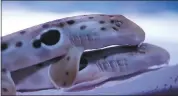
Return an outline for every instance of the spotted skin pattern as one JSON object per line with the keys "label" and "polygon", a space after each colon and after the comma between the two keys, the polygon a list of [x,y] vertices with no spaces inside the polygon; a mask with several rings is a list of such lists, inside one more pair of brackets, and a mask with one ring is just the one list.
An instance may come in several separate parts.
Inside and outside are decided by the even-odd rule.
{"label": "spotted skin pattern", "polygon": [[2,37],[1,49],[2,53],[2,65],[10,72],[35,65],[50,59],[67,54],[72,46],[81,47],[85,50],[92,49],[97,49],[112,45],[138,45],[143,42],[145,38],[145,34],[143,30],[136,24],[125,17],[121,15],[112,15],[94,14],[89,15],[84,15],[69,17],[64,18],[48,22],[25,29]]}
{"label": "spotted skin pattern", "polygon": [[[96,49],[112,45],[137,45],[144,41],[145,37],[145,34],[143,30],[137,25],[125,17],[121,15],[112,15],[92,14],[94,15],[79,16],[69,17],[49,22],[28,28],[11,34],[6,36],[2,37],[2,41],[1,48],[3,57],[2,59],[2,63],[6,66],[8,70],[13,71],[23,68],[28,67],[41,62],[61,55],[62,53],[65,54],[67,49],[71,44],[72,43],[77,46],[82,46],[85,50],[88,49]],[[40,36],[45,34],[44,33],[53,29],[57,29],[60,33],[59,41],[56,43],[61,43],[63,44],[56,46],[47,46],[46,48],[45,44],[42,44],[44,40],[40,40]],[[21,42],[20,46],[21,47],[17,48],[15,46],[17,42]],[[23,60],[19,57],[23,57],[24,61],[23,63],[17,62],[21,60]],[[82,26],[86,26],[86,28],[81,30],[80,27],[84,27]],[[40,46],[42,47],[36,49],[35,46]],[[100,24],[101,20],[105,21],[103,22],[105,23]],[[102,28],[103,27],[108,30],[101,30]],[[117,31],[112,28],[114,27],[118,29]],[[28,54],[28,56],[24,56],[24,54]],[[59,51],[61,52],[57,52],[56,52],[57,49]],[[33,58],[33,64],[31,61]],[[16,68],[17,65],[22,65],[17,67]],[[60,50],[65,51],[63,52],[60,51]],[[40,55],[42,54],[46,56],[44,56]],[[66,44],[63,43],[64,41]],[[8,59],[11,58],[11,60]]]}

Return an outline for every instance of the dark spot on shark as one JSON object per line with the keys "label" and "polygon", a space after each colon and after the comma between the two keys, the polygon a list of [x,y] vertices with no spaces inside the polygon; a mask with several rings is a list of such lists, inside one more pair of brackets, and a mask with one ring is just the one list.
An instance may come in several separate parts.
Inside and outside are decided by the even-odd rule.
{"label": "dark spot on shark", "polygon": [[68,62],[70,59],[69,55],[67,58]]}
{"label": "dark spot on shark", "polygon": [[114,20],[111,20],[110,23],[114,24]]}
{"label": "dark spot on shark", "polygon": [[87,26],[83,25],[79,28],[82,30],[86,29],[86,27]]}
{"label": "dark spot on shark", "polygon": [[88,17],[89,19],[93,19],[95,17]]}
{"label": "dark spot on shark", "polygon": [[104,24],[106,22],[104,21],[99,21],[100,24]]}
{"label": "dark spot on shark", "polygon": [[69,72],[66,72],[66,75],[69,75]]}
{"label": "dark spot on shark", "polygon": [[74,20],[70,20],[66,22],[70,25],[71,25],[75,23],[75,21]]}
{"label": "dark spot on shark", "polygon": [[41,41],[39,40],[34,40],[32,44],[33,47],[36,48],[40,48],[41,46]]}
{"label": "dark spot on shark", "polygon": [[164,84],[165,88],[167,85],[168,84]]}
{"label": "dark spot on shark", "polygon": [[64,22],[63,24],[62,22],[57,25],[62,28],[63,26],[64,28]]}
{"label": "dark spot on shark", "polygon": [[170,85],[169,87],[170,91],[172,89],[172,85]]}
{"label": "dark spot on shark", "polygon": [[66,82],[63,82],[63,86],[66,86]]}
{"label": "dark spot on shark", "polygon": [[6,88],[2,88],[2,91],[7,92],[8,92],[8,89]]}
{"label": "dark spot on shark", "polygon": [[103,31],[107,29],[105,27],[101,27],[101,28],[99,29]]}
{"label": "dark spot on shark", "polygon": [[158,89],[158,86],[156,86],[156,89]]}
{"label": "dark spot on shark", "polygon": [[26,31],[20,31],[21,36],[22,35],[26,33]]}
{"label": "dark spot on shark", "polygon": [[4,42],[2,42],[1,45],[1,51],[3,51],[7,49],[8,48],[8,44]]}
{"label": "dark spot on shark", "polygon": [[44,24],[43,23],[42,28],[49,28],[49,24]]}
{"label": "dark spot on shark", "polygon": [[3,69],[2,67],[1,72],[5,72],[4,73],[7,71],[4,67]]}
{"label": "dark spot on shark", "polygon": [[19,41],[18,42],[17,41],[15,45],[16,47],[20,47],[24,44],[20,41]]}

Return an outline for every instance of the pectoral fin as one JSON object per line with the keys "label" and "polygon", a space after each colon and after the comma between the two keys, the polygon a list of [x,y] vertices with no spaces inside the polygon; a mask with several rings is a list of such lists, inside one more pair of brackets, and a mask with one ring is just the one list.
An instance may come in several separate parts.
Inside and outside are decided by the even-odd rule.
{"label": "pectoral fin", "polygon": [[9,71],[5,69],[1,69],[2,71],[0,72],[2,72],[1,76],[2,74],[1,81],[2,79],[2,84],[1,89],[2,95],[16,95],[16,88],[11,76],[10,71]]}
{"label": "pectoral fin", "polygon": [[72,47],[66,55],[65,57],[55,63],[50,65],[49,67],[48,74],[51,81],[53,85],[57,88],[66,88],[72,86],[75,80],[79,70],[80,59],[82,54],[84,51],[84,49],[80,47]]}

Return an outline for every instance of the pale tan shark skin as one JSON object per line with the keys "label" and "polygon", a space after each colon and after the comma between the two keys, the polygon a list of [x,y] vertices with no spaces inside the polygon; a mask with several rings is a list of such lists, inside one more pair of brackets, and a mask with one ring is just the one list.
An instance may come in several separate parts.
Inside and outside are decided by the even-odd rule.
{"label": "pale tan shark skin", "polygon": [[[96,87],[94,86],[99,86],[98,84],[107,80],[114,77],[118,77],[121,78],[126,76],[126,77],[131,74],[134,74],[138,72],[143,70],[147,70],[148,68],[156,65],[157,66],[161,66],[169,62],[170,56],[168,52],[166,50],[155,45],[150,44],[146,43],[144,43],[138,47],[129,47],[119,46],[107,48],[99,50],[84,52],[80,60],[80,68],[82,65],[87,67],[81,70],[77,73],[77,76],[72,86],[67,88],[63,88],[64,91],[78,91],[87,90]],[[48,69],[50,65],[53,61],[49,62],[47,62],[42,65],[44,66],[35,66],[29,67],[23,70],[19,70],[15,72],[12,72],[13,78],[17,87],[17,90],[22,92],[23,91],[31,91],[49,89],[54,89],[54,86],[46,75],[47,73],[48,75]],[[31,74],[27,74],[31,72],[33,73]],[[29,86],[28,88],[25,86]],[[61,59],[60,58],[59,63]],[[60,78],[59,83],[61,79]],[[62,73],[57,73],[60,74]]]}
{"label": "pale tan shark skin", "polygon": [[[91,49],[96,49],[106,47],[112,45],[137,45],[143,42],[145,38],[145,32],[136,24],[131,21],[125,17],[121,15],[108,15],[96,14],[92,14],[90,15],[69,17],[57,20],[52,21],[31,27],[2,37],[2,46],[3,44],[2,53],[2,63],[8,70],[13,71],[23,68],[31,66],[39,63],[56,57],[67,53],[69,48],[71,47],[71,43],[76,46],[80,46],[84,48],[84,50]],[[42,43],[40,48],[35,48],[34,49],[33,44],[35,40],[39,40],[41,39],[43,34],[49,32],[50,36],[51,35],[55,34],[53,33],[48,31],[53,30],[54,30],[59,32],[60,36],[58,38],[60,40],[56,41],[56,44],[49,46],[45,44],[41,41]],[[53,39],[58,37],[55,37],[45,41],[51,41],[49,40]],[[4,48],[6,44],[7,48]],[[21,41],[21,44],[18,43]],[[24,55],[27,54],[29,55]]]}
{"label": "pale tan shark skin", "polygon": [[65,88],[69,87],[73,85],[77,75],[79,71],[78,72],[79,68],[80,60],[82,54],[84,50],[83,48],[72,47],[71,49],[70,47],[68,54],[65,55],[65,57],[53,64],[49,65],[48,75],[52,83],[57,89],[61,88]]}
{"label": "pale tan shark skin", "polygon": [[48,22],[25,29],[2,37],[1,47],[2,55],[2,64],[7,70],[11,72],[31,66],[35,65],[50,59],[67,54],[71,46],[81,47],[85,50],[90,49],[96,49],[101,48],[112,45],[138,45],[144,41],[145,37],[145,32],[136,24],[125,17],[121,15],[112,15],[96,14],[87,15],[83,16],[83,15],[71,17],[64,18]]}
{"label": "pale tan shark skin", "polygon": [[100,83],[104,82],[107,80],[114,78],[128,75],[143,71],[145,71],[149,68],[153,66],[159,66],[163,65],[168,64],[168,63],[170,59],[170,54],[164,49],[155,45],[150,44],[146,43],[143,43],[143,44],[139,46],[138,50],[137,50],[130,52],[125,52],[118,54],[114,54],[110,53],[110,52],[114,52],[116,50],[115,48],[105,51],[101,52],[102,54],[90,54],[93,59],[98,56],[103,56],[101,55],[105,52],[105,54],[113,54],[111,55],[107,56],[104,58],[98,59],[97,61],[93,61],[92,64],[88,64],[88,66],[84,69],[79,72],[76,79],[75,83],[76,84],[72,86],[64,89],[64,91],[80,91],[94,88],[100,85]]}

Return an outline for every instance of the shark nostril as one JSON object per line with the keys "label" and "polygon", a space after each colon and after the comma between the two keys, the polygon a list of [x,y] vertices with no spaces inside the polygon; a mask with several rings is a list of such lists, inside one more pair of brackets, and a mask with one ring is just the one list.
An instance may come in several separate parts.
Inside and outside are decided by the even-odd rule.
{"label": "shark nostril", "polygon": [[88,64],[88,60],[86,58],[82,57],[80,61],[80,64],[79,71],[83,70],[85,67],[86,69],[86,67]]}

